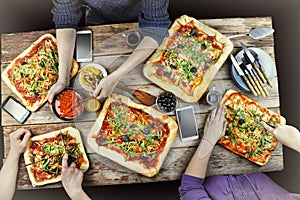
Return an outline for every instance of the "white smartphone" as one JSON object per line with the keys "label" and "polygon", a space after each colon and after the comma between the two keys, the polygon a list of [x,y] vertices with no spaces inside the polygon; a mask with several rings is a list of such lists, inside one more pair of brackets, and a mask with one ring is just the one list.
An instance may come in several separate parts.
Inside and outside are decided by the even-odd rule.
{"label": "white smartphone", "polygon": [[186,141],[195,140],[199,138],[198,130],[194,112],[194,110],[193,106],[187,106],[185,107],[177,108],[176,110],[176,114],[179,127],[179,131],[180,135],[182,141]]}
{"label": "white smartphone", "polygon": [[4,101],[2,105],[2,108],[9,114],[14,118],[20,123],[24,123],[29,116],[30,116],[31,112],[28,110],[19,102],[14,98],[12,96],[8,96]]}
{"label": "white smartphone", "polygon": [[76,36],[76,58],[77,62],[88,62],[92,61],[93,50],[92,49],[92,31],[90,30],[83,30],[81,31],[77,31]]}

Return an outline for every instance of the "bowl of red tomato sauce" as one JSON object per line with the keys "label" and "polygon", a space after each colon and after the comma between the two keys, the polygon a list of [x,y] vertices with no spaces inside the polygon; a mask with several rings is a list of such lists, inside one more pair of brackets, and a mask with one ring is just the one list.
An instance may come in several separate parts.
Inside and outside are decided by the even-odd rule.
{"label": "bowl of red tomato sauce", "polygon": [[80,116],[84,110],[83,103],[83,99],[81,94],[77,91],[71,88],[65,88],[60,94],[56,95],[53,102],[52,103],[52,110],[55,115],[59,118],[66,121],[74,120]]}

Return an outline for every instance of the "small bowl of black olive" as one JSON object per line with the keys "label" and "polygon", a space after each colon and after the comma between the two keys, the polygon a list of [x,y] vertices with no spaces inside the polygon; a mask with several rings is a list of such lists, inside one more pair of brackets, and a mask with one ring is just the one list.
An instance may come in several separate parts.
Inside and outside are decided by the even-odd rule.
{"label": "small bowl of black olive", "polygon": [[169,113],[175,111],[178,101],[178,100],[174,94],[166,91],[167,92],[162,92],[156,99],[156,105],[158,109],[159,110],[165,113]]}

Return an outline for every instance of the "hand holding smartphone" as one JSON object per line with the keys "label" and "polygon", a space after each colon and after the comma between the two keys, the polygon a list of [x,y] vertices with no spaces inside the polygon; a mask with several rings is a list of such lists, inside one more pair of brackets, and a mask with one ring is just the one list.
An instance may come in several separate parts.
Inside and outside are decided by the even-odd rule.
{"label": "hand holding smartphone", "polygon": [[12,96],[8,96],[4,101],[2,105],[3,110],[4,110],[20,123],[24,123],[29,116],[30,116],[31,112],[28,110],[19,102],[14,98]]}
{"label": "hand holding smartphone", "polygon": [[76,58],[77,62],[88,62],[92,61],[93,52],[92,49],[92,31],[90,30],[83,30],[81,31],[77,31],[76,36]]}
{"label": "hand holding smartphone", "polygon": [[189,141],[198,139],[199,137],[197,125],[194,112],[193,106],[185,106],[187,107],[177,108],[176,110],[176,114],[179,127],[179,131],[180,135],[182,141]]}

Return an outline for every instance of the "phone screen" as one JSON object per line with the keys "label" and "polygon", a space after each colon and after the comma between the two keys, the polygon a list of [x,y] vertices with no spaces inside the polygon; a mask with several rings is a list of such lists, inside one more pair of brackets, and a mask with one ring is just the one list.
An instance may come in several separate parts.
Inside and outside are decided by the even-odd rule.
{"label": "phone screen", "polygon": [[22,105],[14,99],[12,97],[8,97],[5,101],[3,105],[2,106],[3,109],[7,112],[19,122],[22,123],[29,117],[30,113],[30,111],[28,110]]}
{"label": "phone screen", "polygon": [[85,62],[92,61],[92,32],[90,31],[78,31],[76,37],[76,60],[79,62]]}
{"label": "phone screen", "polygon": [[189,140],[198,139],[199,136],[198,135],[197,126],[194,113],[193,108],[192,106],[187,106],[189,107],[177,108],[176,111],[177,118],[179,125],[179,129],[181,136],[182,140]]}

